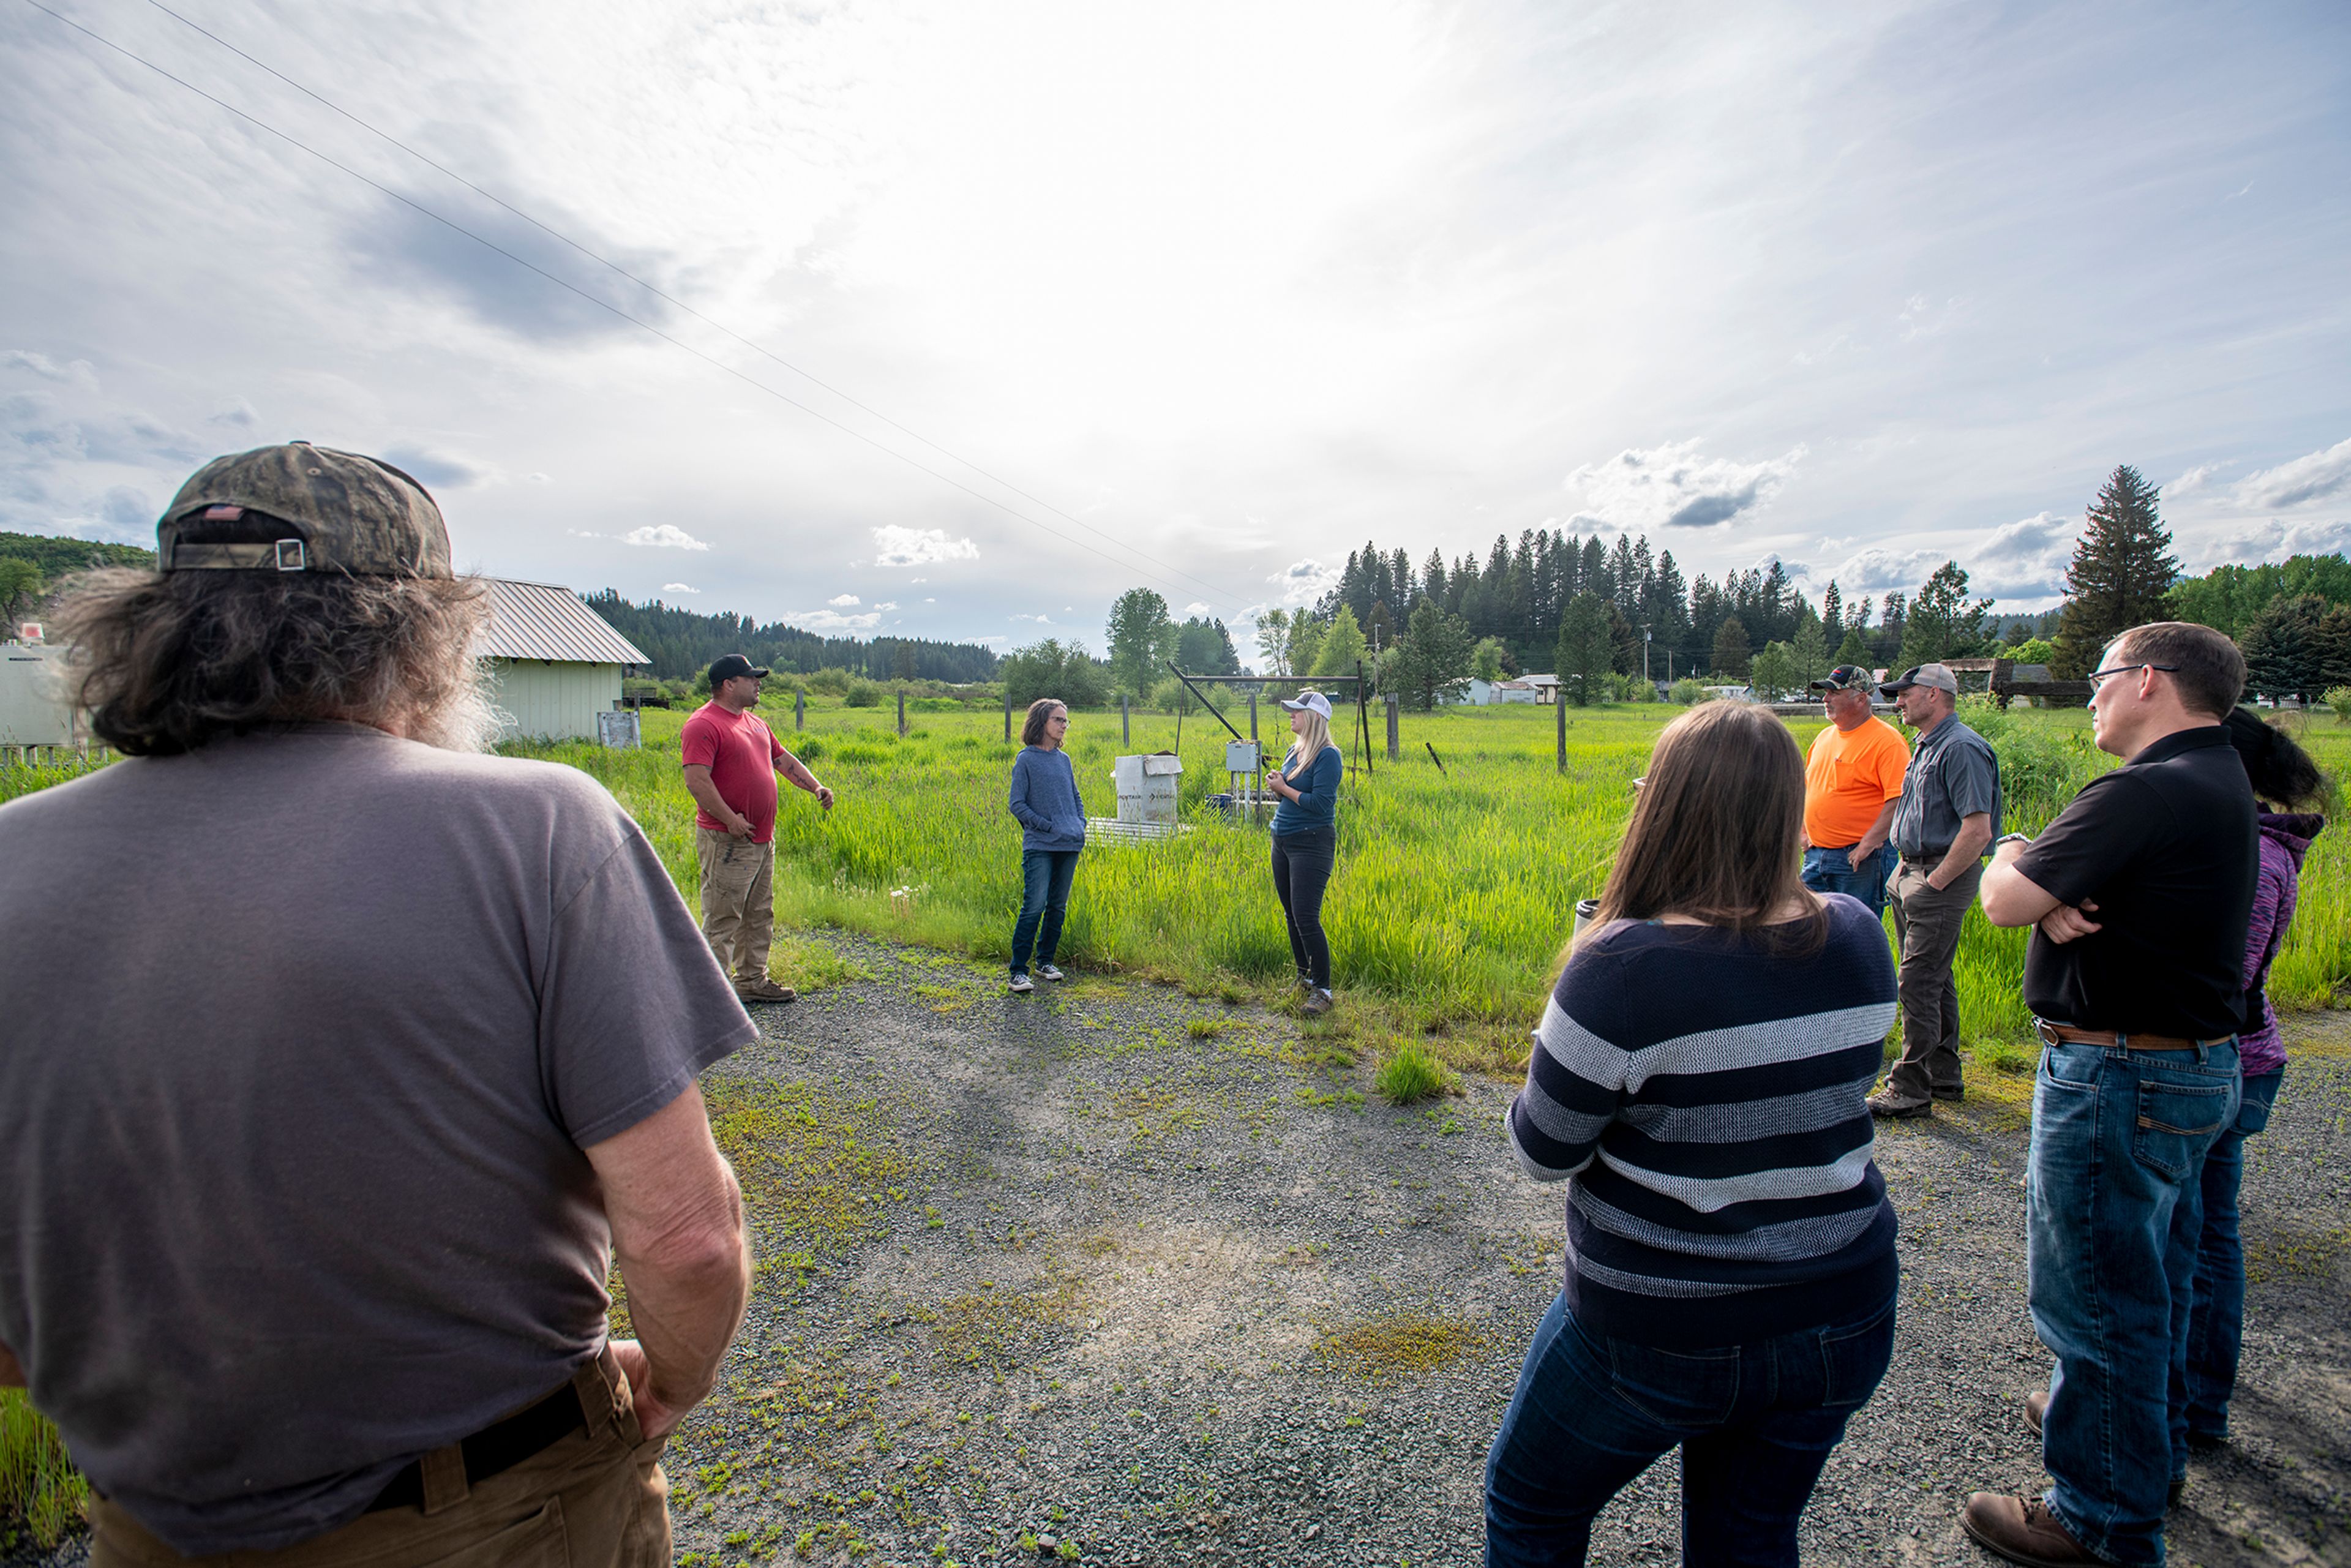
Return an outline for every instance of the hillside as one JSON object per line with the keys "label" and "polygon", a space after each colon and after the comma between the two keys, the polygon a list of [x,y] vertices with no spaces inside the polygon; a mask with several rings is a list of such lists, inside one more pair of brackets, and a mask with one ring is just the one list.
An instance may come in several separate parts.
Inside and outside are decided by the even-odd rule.
{"label": "hillside", "polygon": [[654,601],[634,605],[613,589],[581,596],[590,609],[649,655],[653,674],[660,679],[689,679],[723,653],[740,652],[758,664],[801,674],[831,667],[876,679],[897,677],[961,683],[988,680],[996,674],[998,655],[980,644],[916,639],[824,637],[781,623],[757,624],[742,614],[695,612]]}
{"label": "hillside", "polygon": [[30,560],[49,583],[73,571],[101,566],[155,567],[155,552],[140,547],[85,540],[68,537],[0,532],[0,557]]}

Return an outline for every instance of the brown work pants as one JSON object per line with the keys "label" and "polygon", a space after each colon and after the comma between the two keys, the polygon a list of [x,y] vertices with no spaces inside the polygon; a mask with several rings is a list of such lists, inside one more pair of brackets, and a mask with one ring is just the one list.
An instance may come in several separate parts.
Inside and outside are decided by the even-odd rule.
{"label": "brown work pants", "polygon": [[660,1454],[665,1439],[643,1442],[627,1384],[609,1350],[574,1375],[574,1386],[589,1416],[589,1430],[568,1434],[538,1455],[479,1483],[467,1483],[461,1451],[454,1445],[423,1458],[424,1504],[376,1511],[316,1538],[272,1552],[235,1552],[196,1558],[180,1555],[113,1503],[91,1499],[91,1568],[668,1568],[674,1552]]}
{"label": "brown work pants", "polygon": [[1887,1092],[1905,1104],[1928,1101],[1936,1091],[1957,1092],[1962,1088],[1959,1005],[1953,967],[1966,911],[1974,903],[1982,873],[1980,862],[1971,864],[1946,888],[1938,891],[1927,879],[1934,866],[1904,861],[1887,887],[1899,948],[1898,993],[1903,1022],[1903,1053],[1888,1076]]}
{"label": "brown work pants", "polygon": [[738,987],[766,978],[774,922],[772,883],[773,846],[696,827],[703,931],[722,967]]}

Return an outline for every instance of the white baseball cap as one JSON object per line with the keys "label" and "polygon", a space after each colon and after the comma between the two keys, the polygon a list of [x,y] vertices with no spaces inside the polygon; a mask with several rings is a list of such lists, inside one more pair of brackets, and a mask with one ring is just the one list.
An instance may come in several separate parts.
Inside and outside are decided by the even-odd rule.
{"label": "white baseball cap", "polygon": [[1328,720],[1333,710],[1328,698],[1319,692],[1310,690],[1301,693],[1300,698],[1294,701],[1280,699],[1280,706],[1292,711],[1311,711]]}

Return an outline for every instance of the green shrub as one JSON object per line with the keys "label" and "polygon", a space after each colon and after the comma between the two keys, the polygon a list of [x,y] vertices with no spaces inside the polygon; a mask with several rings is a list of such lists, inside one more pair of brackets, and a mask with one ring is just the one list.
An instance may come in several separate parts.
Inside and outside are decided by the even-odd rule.
{"label": "green shrub", "polygon": [[1374,1088],[1393,1103],[1405,1104],[1442,1094],[1451,1085],[1451,1072],[1416,1040],[1407,1040],[1399,1043],[1382,1063],[1374,1076]]}
{"label": "green shrub", "polygon": [[2335,713],[2337,723],[2351,722],[2351,686],[2337,686],[2329,689],[2324,693],[2321,701]]}
{"label": "green shrub", "polygon": [[880,706],[884,690],[879,684],[860,678],[849,681],[844,695],[845,706],[854,708],[872,707]]}
{"label": "green shrub", "polygon": [[805,686],[810,692],[837,698],[846,695],[854,679],[846,670],[834,667],[828,667],[818,670],[805,678]]}
{"label": "green shrub", "polygon": [[1703,683],[1694,677],[1686,676],[1676,680],[1671,684],[1669,700],[1673,703],[1684,706],[1692,706],[1710,699]]}

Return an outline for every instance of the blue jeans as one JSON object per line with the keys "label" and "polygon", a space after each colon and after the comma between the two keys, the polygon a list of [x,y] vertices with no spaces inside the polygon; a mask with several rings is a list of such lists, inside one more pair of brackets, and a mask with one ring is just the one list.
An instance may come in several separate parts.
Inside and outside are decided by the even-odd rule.
{"label": "blue jeans", "polygon": [[1886,882],[1896,858],[1892,846],[1887,842],[1857,866],[1851,861],[1852,845],[1842,848],[1809,848],[1804,851],[1802,873],[1802,884],[1816,893],[1843,892],[1862,901],[1882,918],[1885,913]]}
{"label": "blue jeans", "polygon": [[1667,1450],[1683,1448],[1682,1562],[1795,1568],[1798,1525],[1812,1490],[1849,1416],[1868,1400],[1890,1364],[1896,1306],[1891,1298],[1847,1322],[1719,1349],[1677,1352],[1590,1334],[1575,1322],[1562,1293],[1538,1325],[1515,1394],[1490,1449],[1485,1476],[1488,1565],[1580,1565],[1585,1562],[1593,1516],[1620,1490]]}
{"label": "blue jeans", "polygon": [[1014,931],[1009,970],[1014,974],[1028,973],[1033,946],[1038,962],[1050,965],[1057,951],[1080,850],[1024,852],[1022,858],[1024,885],[1022,904]]}
{"label": "blue jeans", "polygon": [[2210,1151],[2240,1113],[2238,1056],[2233,1038],[2213,1047],[2148,1052],[2081,1043],[2046,1047],[2036,1082],[2028,1178],[2029,1301],[2037,1333],[2057,1360],[2043,1424],[2043,1460],[2053,1484],[2045,1500],[2061,1521],[2091,1552],[2120,1565],[2161,1564],[2168,1486],[2186,1474],[2185,1377],[2193,1285],[2203,1224],[2200,1177]]}
{"label": "blue jeans", "polygon": [[2222,1133],[2205,1159],[2201,1173],[2202,1227],[2187,1347],[2184,1427],[2190,1436],[2216,1440],[2226,1437],[2228,1410],[2240,1360],[2246,1281],[2240,1228],[2239,1192],[2242,1175],[2244,1141],[2265,1129],[2283,1078],[2282,1069],[2242,1080],[2241,1107],[2234,1123]]}

